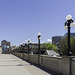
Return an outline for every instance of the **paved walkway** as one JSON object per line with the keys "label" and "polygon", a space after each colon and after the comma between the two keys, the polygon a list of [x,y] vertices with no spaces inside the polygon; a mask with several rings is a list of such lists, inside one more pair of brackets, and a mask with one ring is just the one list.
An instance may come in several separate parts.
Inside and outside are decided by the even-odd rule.
{"label": "paved walkway", "polygon": [[0,75],[52,75],[48,73],[35,66],[28,63],[29,62],[24,61],[21,59],[11,54],[0,54]]}

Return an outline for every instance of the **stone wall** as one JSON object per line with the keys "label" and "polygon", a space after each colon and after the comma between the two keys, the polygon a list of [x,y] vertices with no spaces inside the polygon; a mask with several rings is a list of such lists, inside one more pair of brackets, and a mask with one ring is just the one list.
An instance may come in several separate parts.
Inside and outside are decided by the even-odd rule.
{"label": "stone wall", "polygon": [[72,71],[72,75],[75,75],[75,58],[73,58],[72,61],[71,69]]}
{"label": "stone wall", "polygon": [[[75,75],[75,58],[73,57],[66,57],[68,56],[64,57],[53,57],[46,55],[40,55],[40,66],[42,66],[48,69],[53,70],[53,71],[59,73],[57,74],[68,75]],[[36,54],[29,54],[29,55],[26,53],[12,53],[15,55],[25,60],[29,60],[28,61],[33,63],[38,64],[38,55]]]}
{"label": "stone wall", "polygon": [[61,66],[62,62],[62,58],[60,57],[53,57],[42,55],[41,56],[41,63],[40,64],[45,67],[54,71],[58,73],[62,73],[62,64]]}
{"label": "stone wall", "polygon": [[31,55],[33,54],[28,55],[30,56],[30,62],[37,64],[38,64],[38,55],[35,54]]}
{"label": "stone wall", "polygon": [[2,48],[0,46],[0,54],[2,54]]}

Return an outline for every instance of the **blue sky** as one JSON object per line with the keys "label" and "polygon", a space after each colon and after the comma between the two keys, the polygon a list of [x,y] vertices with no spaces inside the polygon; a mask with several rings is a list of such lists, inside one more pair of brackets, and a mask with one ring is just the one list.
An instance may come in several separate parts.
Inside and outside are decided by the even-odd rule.
{"label": "blue sky", "polygon": [[[64,30],[64,24],[66,21],[66,16],[70,14],[72,15],[74,20],[75,20],[75,0],[0,0],[0,41],[5,40],[10,41],[11,43],[11,45],[17,45],[22,44],[22,42],[28,39],[29,39],[33,42],[37,42],[37,35],[40,31],[42,37],[41,40],[42,41],[46,42],[47,39],[51,39],[53,35],[54,36],[63,36],[67,31]],[[73,28],[72,27],[71,32],[75,32],[75,28]]]}

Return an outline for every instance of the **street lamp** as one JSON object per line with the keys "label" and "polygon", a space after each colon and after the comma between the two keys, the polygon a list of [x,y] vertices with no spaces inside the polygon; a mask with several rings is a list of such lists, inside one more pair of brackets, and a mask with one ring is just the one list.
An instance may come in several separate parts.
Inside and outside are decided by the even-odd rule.
{"label": "street lamp", "polygon": [[23,52],[24,54],[24,49],[25,43],[23,41]]}
{"label": "street lamp", "polygon": [[30,48],[29,50],[30,39],[28,39],[28,54],[29,52]]}
{"label": "street lamp", "polygon": [[20,52],[21,54],[21,45],[19,45]]}
{"label": "street lamp", "polygon": [[29,45],[30,53],[32,52],[32,45],[31,40]]}
{"label": "street lamp", "polygon": [[28,39],[28,62],[29,60],[29,53],[30,47],[29,49],[30,39]]}
{"label": "street lamp", "polygon": [[69,15],[66,17],[67,21],[65,23],[64,29],[67,30],[68,28],[68,49],[67,56],[72,56],[72,53],[70,49],[70,28],[75,26],[75,23],[73,23],[73,20],[71,15]]}
{"label": "street lamp", "polygon": [[38,63],[40,66],[40,45],[41,33],[38,33]]}
{"label": "street lamp", "polygon": [[23,60],[24,58],[24,49],[25,43],[23,41]]}

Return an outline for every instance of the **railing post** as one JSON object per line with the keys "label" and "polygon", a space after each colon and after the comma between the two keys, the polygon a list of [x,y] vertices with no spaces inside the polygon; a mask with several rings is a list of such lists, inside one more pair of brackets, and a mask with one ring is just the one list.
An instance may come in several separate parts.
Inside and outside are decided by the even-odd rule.
{"label": "railing post", "polygon": [[66,56],[61,58],[63,59],[62,60],[63,64],[62,63],[63,67],[62,71],[63,69],[63,75],[72,75],[72,62],[71,64],[72,60],[72,56],[67,56],[69,57]]}

